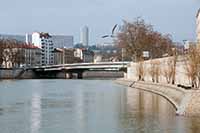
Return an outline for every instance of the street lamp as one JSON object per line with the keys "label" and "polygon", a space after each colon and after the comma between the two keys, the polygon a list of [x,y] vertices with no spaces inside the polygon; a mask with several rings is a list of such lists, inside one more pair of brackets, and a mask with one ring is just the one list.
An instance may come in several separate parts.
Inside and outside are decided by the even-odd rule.
{"label": "street lamp", "polygon": [[[113,28],[112,27],[112,31],[111,34],[108,34],[101,37],[101,38],[105,39],[106,38],[112,38],[112,39],[116,37],[115,35],[115,31],[118,26],[118,24],[115,24]],[[122,50],[122,55],[123,53],[123,48]],[[123,54],[122,57],[123,58]],[[122,60],[123,60],[124,59],[122,59]]]}
{"label": "street lamp", "polygon": [[63,64],[65,64],[65,51],[66,47],[64,47],[63,50]]}

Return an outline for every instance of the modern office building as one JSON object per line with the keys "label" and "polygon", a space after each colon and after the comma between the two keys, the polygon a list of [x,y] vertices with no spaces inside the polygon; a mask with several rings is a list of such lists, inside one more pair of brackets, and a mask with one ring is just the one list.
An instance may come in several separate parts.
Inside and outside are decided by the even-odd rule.
{"label": "modern office building", "polygon": [[20,42],[25,42],[26,37],[24,36],[26,35],[18,35],[4,34],[0,34],[0,39],[7,39],[12,40],[16,40]]}
{"label": "modern office building", "polygon": [[87,47],[89,44],[89,28],[87,26],[83,26],[85,27],[81,28],[80,41],[80,43]]}
{"label": "modern office building", "polygon": [[53,65],[54,63],[54,47],[53,43],[52,38],[48,33],[42,33],[44,32],[38,33],[40,32],[34,32],[32,35],[32,44],[33,44],[42,50],[41,55],[41,60],[40,58],[41,64],[42,65]]}
{"label": "modern office building", "polygon": [[52,40],[54,44],[54,47],[57,48],[73,48],[74,39],[73,36],[67,35],[52,35]]}

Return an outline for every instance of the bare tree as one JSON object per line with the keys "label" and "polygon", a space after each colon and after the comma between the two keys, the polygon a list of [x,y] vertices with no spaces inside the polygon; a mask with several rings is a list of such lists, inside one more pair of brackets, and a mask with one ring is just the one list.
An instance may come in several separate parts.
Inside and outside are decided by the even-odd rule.
{"label": "bare tree", "polygon": [[160,69],[160,61],[153,61],[151,60],[150,64],[149,73],[151,77],[152,81],[153,82],[157,82],[158,83],[159,82],[160,72],[161,72]]}
{"label": "bare tree", "polygon": [[171,69],[172,73],[172,79],[171,83],[174,84],[175,84],[176,75],[176,71],[177,59],[178,58],[176,48],[173,48],[172,51],[173,56],[172,59],[172,69],[171,67],[172,71]]}
{"label": "bare tree", "polygon": [[172,70],[173,66],[173,62],[171,58],[169,58],[166,62],[166,63],[163,69],[163,75],[165,78],[167,83],[170,83],[172,79],[173,71]]}
{"label": "bare tree", "polygon": [[12,40],[0,39],[0,67],[1,65],[1,68],[3,63],[5,68],[11,67],[15,67],[19,66],[20,63],[22,63],[25,55],[24,54],[20,52],[22,44],[21,42],[16,42],[18,41]]}
{"label": "bare tree", "polygon": [[0,39],[0,67],[2,67],[3,61],[3,56],[4,46],[6,45],[3,45],[3,41],[4,40]]}
{"label": "bare tree", "polygon": [[153,26],[149,24],[146,24],[144,20],[139,18],[137,18],[134,22],[130,22],[124,21],[124,23],[122,26],[121,31],[117,34],[117,38],[115,41],[116,44],[120,47],[126,48],[127,54],[133,59],[137,61],[142,55],[143,51],[149,51],[152,58],[163,57],[161,56],[167,52],[169,52],[172,46],[172,41],[170,37],[170,35],[163,35],[160,33],[153,30]]}
{"label": "bare tree", "polygon": [[175,84],[176,70],[177,59],[177,55],[175,55],[171,57],[168,57],[168,61],[167,59],[166,64],[163,69],[163,75],[165,78],[167,82],[168,83]]}
{"label": "bare tree", "polygon": [[145,79],[144,80],[145,74],[145,68],[144,61],[143,60],[139,60],[141,61],[137,62],[136,67],[136,73],[139,81],[144,81]]}
{"label": "bare tree", "polygon": [[198,49],[194,47],[190,48],[188,53],[185,57],[185,62],[184,60],[185,66],[186,74],[192,86],[192,87],[199,88],[200,76],[200,56],[199,49]]}

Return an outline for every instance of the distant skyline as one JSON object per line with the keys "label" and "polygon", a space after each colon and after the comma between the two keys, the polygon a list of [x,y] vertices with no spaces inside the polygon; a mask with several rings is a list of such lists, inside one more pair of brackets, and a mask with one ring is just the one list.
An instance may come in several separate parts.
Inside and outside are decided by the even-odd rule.
{"label": "distant skyline", "polygon": [[122,20],[126,20],[131,21],[135,18],[139,16],[143,18],[148,23],[152,24],[157,31],[164,33],[168,33],[172,35],[174,41],[181,41],[186,39],[191,40],[196,40],[196,15],[198,8],[200,8],[200,0],[164,0],[166,1],[158,0],[98,0],[50,0],[22,0],[18,1],[8,0],[5,1],[1,1],[0,16],[1,21],[0,24],[0,34],[19,34],[23,35],[27,33],[31,33],[35,31],[41,31],[48,32],[52,34],[67,35],[73,35],[75,38],[75,43],[80,42],[80,28],[86,25],[90,28],[90,45],[96,42],[111,41],[101,39],[102,35],[110,33],[112,28],[116,24],[122,24]]}

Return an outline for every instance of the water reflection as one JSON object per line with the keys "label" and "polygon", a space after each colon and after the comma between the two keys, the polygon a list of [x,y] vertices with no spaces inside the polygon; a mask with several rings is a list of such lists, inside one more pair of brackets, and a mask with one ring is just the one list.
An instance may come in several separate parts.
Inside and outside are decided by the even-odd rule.
{"label": "water reflection", "polygon": [[[168,101],[161,97],[157,95],[139,90],[131,88],[128,88],[127,91],[127,102],[126,100],[127,105],[127,109],[124,118],[125,127],[123,128],[130,128],[134,127],[132,131],[149,132],[172,132],[187,133],[194,132],[193,128],[195,128],[196,126],[197,131],[200,131],[199,129],[199,125],[197,126],[197,122],[189,123],[189,120],[195,120],[193,121],[199,120],[194,118],[189,118],[177,116],[175,116],[175,110],[174,108]],[[190,127],[193,123],[195,126]]]}
{"label": "water reflection", "polygon": [[40,94],[36,93],[34,93],[31,100],[31,133],[39,133],[39,130],[41,126],[41,121],[42,117],[41,112],[42,114],[41,107],[41,98]]}
{"label": "water reflection", "polygon": [[0,108],[0,115],[3,115],[3,108]]}

